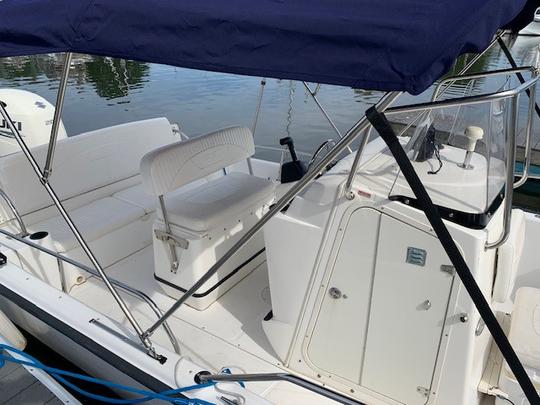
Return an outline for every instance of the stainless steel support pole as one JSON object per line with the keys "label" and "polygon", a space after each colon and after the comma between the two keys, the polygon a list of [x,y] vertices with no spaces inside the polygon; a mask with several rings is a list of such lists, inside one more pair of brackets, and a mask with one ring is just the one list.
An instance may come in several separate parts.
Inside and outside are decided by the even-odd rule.
{"label": "stainless steel support pole", "polygon": [[15,218],[19,225],[20,229],[20,234],[23,238],[29,234],[23,220],[15,206],[15,205],[8,195],[1,189],[0,190],[0,197],[5,201],[15,217]]}
{"label": "stainless steel support pole", "polygon": [[349,199],[353,199],[354,195],[352,191],[352,183],[355,175],[357,171],[358,166],[364,150],[367,145],[371,131],[372,127],[368,127],[364,132],[363,137],[355,155],[349,174],[346,181],[345,190],[345,196]]}
{"label": "stainless steel support pole", "polygon": [[[168,243],[171,257],[170,271],[176,275],[179,265],[179,261],[175,245],[171,243]],[[170,225],[166,209],[163,194],[158,197],[160,205],[160,208],[162,212],[166,232],[169,236],[172,234]],[[226,172],[223,173],[226,174]]]}
{"label": "stainless steel support pole", "polygon": [[[514,183],[514,188],[520,187],[526,182],[529,177],[530,166],[531,164],[532,142],[531,140],[534,132],[534,115],[536,108],[536,91],[537,83],[535,83],[529,90],[528,94],[529,98],[528,122],[527,124],[525,144],[525,155],[523,163],[523,172],[520,179]],[[540,55],[540,49],[537,48],[536,56],[534,76],[539,76],[538,67]]]}
{"label": "stainless steel support pole", "polygon": [[64,64],[57,95],[55,111],[53,121],[49,143],[48,151],[42,177],[47,181],[52,172],[52,166],[58,133],[61,122],[61,118],[64,104],[64,102],[72,56],[72,52],[67,52],[65,55]]}
{"label": "stainless steel support pole", "polygon": [[511,227],[512,208],[512,204],[514,184],[516,145],[515,138],[518,121],[518,94],[511,99],[511,108],[509,126],[507,133],[507,159],[506,163],[507,169],[504,200],[503,223],[503,230],[501,236],[496,241],[492,242],[486,243],[485,250],[500,247],[508,238]]}
{"label": "stainless steel support pole", "polygon": [[[302,83],[318,107],[340,139],[344,137],[343,136],[333,121],[324,108],[320,103],[316,95],[316,92],[312,91],[307,82],[303,81]],[[349,153],[353,153],[352,149],[348,146],[347,149]]]}
{"label": "stainless steel support pole", "polygon": [[[370,126],[367,118],[363,117],[353,126],[328,154],[315,165],[275,203],[263,217],[238,240],[207,272],[187,291],[176,301],[160,320],[159,320],[146,331],[143,336],[148,337],[189,298],[215,274],[224,263],[228,260],[241,248],[276,214],[295,197],[316,177],[323,171],[327,164],[336,158],[360,133]],[[377,108],[384,111],[402,92],[391,92],[385,94],[377,104]]]}
{"label": "stainless steel support pole", "polygon": [[521,177],[518,181],[513,184],[513,188],[515,189],[523,185],[527,180],[529,176],[531,158],[532,148],[532,144],[531,140],[533,132],[534,126],[534,118],[536,98],[536,93],[537,83],[529,89],[528,121],[526,131],[525,153],[523,165],[523,172]]}
{"label": "stainless steel support pole", "polygon": [[[92,275],[101,279],[100,274],[94,269],[79,262],[31,241],[24,237],[19,236],[0,228],[0,233],[23,244],[56,258],[60,267],[61,263],[68,263],[78,268],[87,272]],[[154,301],[147,295],[145,293],[115,279],[109,278],[111,283],[121,289],[145,302],[155,314],[158,319],[163,315],[160,309]],[[167,334],[176,353],[180,354],[180,347],[168,323],[164,323],[163,326]],[[67,287],[64,292],[68,293]],[[65,282],[65,277],[63,281]]]}
{"label": "stainless steel support pole", "polygon": [[62,259],[57,258],[57,262],[59,273],[60,280],[61,284],[62,292],[69,294],[68,287],[65,275],[65,273]]}
{"label": "stainless steel support pole", "polygon": [[67,212],[54,190],[44,177],[37,162],[11,119],[4,106],[0,102],[0,112],[29,162],[38,177],[57,208],[83,250],[99,273],[104,282],[122,311],[138,335],[150,355],[156,356],[154,349],[148,337],[143,336],[143,331],[125,303],[109,280],[103,269]]}
{"label": "stainless steel support pole", "polygon": [[[256,130],[258,122],[264,91],[264,89],[266,84],[266,80],[264,77],[262,80],[261,78],[261,83],[256,110],[251,130],[253,138],[254,137],[255,137]],[[253,175],[253,169],[251,159],[249,156],[247,159],[248,170],[250,175]]]}

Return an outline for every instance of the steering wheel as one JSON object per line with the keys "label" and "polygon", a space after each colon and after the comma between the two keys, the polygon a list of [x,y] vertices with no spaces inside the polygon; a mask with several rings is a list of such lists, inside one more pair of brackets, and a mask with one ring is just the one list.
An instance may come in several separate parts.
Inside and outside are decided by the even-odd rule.
{"label": "steering wheel", "polygon": [[[335,141],[332,139],[327,139],[321,143],[312,156],[308,164],[308,170],[309,170],[315,161],[316,161],[324,147],[328,147],[330,144],[331,146],[335,145]],[[333,165],[334,164],[331,164],[327,165],[326,170],[329,170]]]}

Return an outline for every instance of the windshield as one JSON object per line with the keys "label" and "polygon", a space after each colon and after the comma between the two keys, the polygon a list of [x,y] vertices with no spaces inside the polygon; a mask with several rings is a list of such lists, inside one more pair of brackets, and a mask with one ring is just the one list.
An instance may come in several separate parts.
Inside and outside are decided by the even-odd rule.
{"label": "windshield", "polygon": [[[509,126],[511,99],[507,97],[480,102],[464,103],[456,106],[434,108],[411,112],[388,112],[387,117],[397,134],[416,172],[424,184],[435,204],[448,210],[457,214],[482,214],[487,213],[502,200],[507,173],[506,161],[507,157],[507,136],[515,131]],[[388,150],[364,169],[388,176],[390,185],[389,198],[406,202],[413,201],[415,197]],[[527,108],[528,100],[526,96],[518,97],[518,126],[515,133],[524,136],[524,129],[527,124]],[[495,85],[491,83],[490,91],[503,91],[515,85],[509,75],[504,75]],[[477,94],[482,86],[468,84],[462,87],[467,95]]]}

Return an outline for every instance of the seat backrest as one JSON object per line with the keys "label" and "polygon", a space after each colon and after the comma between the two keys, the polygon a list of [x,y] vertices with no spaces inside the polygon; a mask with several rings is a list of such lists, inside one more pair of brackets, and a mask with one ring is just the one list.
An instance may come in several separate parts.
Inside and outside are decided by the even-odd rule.
{"label": "seat backrest", "polygon": [[492,299],[500,303],[504,303],[509,298],[514,286],[523,248],[525,236],[525,216],[522,210],[514,209],[512,212],[511,227],[508,239],[505,243],[498,248],[497,265],[497,272],[493,289]]}
{"label": "seat backrest", "polygon": [[[169,121],[165,118],[157,118],[104,128],[57,141],[50,182],[60,199],[66,199],[119,181],[139,174],[139,163],[144,154],[160,146],[171,143],[178,139],[172,131]],[[14,202],[16,207],[22,215],[50,206],[52,202],[21,151],[0,158],[0,186]],[[46,158],[48,145],[42,145],[32,149],[32,153],[42,168]],[[3,208],[2,215],[6,218],[11,218],[12,214]]]}
{"label": "seat backrest", "polygon": [[248,128],[236,126],[218,130],[187,141],[167,145],[150,152],[142,158],[140,170],[144,187],[147,192],[156,196],[161,196],[182,186],[207,176],[253,155],[255,151],[252,133]]}

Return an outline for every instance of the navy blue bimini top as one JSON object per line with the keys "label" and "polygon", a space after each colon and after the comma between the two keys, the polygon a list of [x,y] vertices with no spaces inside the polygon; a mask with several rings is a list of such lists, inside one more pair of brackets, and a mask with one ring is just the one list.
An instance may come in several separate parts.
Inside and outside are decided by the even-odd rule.
{"label": "navy blue bimini top", "polygon": [[478,52],[486,47],[497,30],[515,18],[528,0],[0,0],[0,57],[68,51],[117,57],[205,70],[342,85],[375,90],[403,90],[415,94],[420,93],[448,70],[459,55],[466,52]]}

